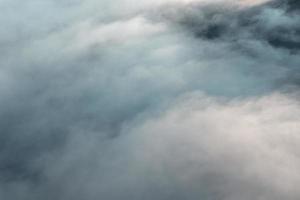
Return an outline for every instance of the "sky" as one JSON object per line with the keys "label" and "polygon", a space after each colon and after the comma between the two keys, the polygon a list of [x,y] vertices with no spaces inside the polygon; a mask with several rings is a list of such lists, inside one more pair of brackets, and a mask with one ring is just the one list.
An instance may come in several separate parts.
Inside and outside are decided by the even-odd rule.
{"label": "sky", "polygon": [[75,0],[26,0],[0,0],[0,107],[0,200],[254,200],[300,200],[300,93],[300,2],[296,0]]}

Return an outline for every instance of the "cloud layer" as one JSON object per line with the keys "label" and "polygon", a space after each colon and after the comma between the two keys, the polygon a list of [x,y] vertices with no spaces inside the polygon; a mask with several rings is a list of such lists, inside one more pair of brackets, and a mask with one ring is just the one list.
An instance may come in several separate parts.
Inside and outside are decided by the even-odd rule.
{"label": "cloud layer", "polygon": [[19,200],[56,199],[60,200],[101,199],[111,200],[126,199],[148,199],[167,200],[171,199],[270,200],[282,199],[293,200],[299,199],[299,147],[300,110],[298,94],[300,73],[299,68],[300,35],[299,2],[291,0],[251,1],[234,0],[206,1],[202,0],[186,1],[173,0],[157,1],[118,0],[113,3],[109,1],[32,1],[5,0],[0,3],[0,19],[2,24],[0,35],[0,199]]}

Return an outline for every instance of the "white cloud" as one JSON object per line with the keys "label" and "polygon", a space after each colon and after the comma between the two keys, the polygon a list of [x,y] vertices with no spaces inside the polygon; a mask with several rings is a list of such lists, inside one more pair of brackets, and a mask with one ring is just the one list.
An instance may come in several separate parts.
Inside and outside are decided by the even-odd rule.
{"label": "white cloud", "polygon": [[[202,95],[190,95],[183,98],[160,117],[147,121],[133,130],[134,134],[131,137],[134,143],[130,145],[137,156],[136,166],[141,166],[146,174],[148,170],[156,176],[158,180],[166,181],[173,187],[185,188],[183,192],[189,200],[201,196],[207,192],[213,197],[216,193],[224,199],[237,200],[241,198],[246,200],[255,199],[293,199],[299,195],[297,187],[300,183],[300,177],[298,172],[300,161],[298,157],[300,138],[298,132],[300,125],[300,106],[298,102],[280,94],[273,94],[260,98],[220,102],[213,98],[209,98]],[[203,191],[203,186],[208,191]]]}
{"label": "white cloud", "polygon": [[155,114],[142,115],[135,120],[124,125],[121,131],[121,135],[115,140],[106,140],[98,135],[87,135],[77,130],[64,150],[55,157],[56,162],[50,162],[46,159],[45,167],[49,181],[46,190],[53,187],[65,187],[58,196],[68,198],[85,198],[92,199],[100,196],[109,199],[131,198],[136,199],[143,197],[147,199],[155,198],[160,199],[178,198],[191,199],[222,197],[221,200],[240,200],[265,199],[279,200],[283,198],[290,200],[296,199],[299,195],[298,187],[300,180],[298,170],[300,166],[299,151],[300,138],[298,132],[300,125],[300,106],[298,101],[282,94],[275,93],[259,98],[255,97],[245,99],[223,100],[212,98],[202,94],[194,93],[180,96],[171,105]]}
{"label": "white cloud", "polygon": [[81,23],[76,27],[77,31],[76,36],[73,40],[75,44],[70,47],[70,49],[84,48],[88,48],[93,45],[105,44],[108,45],[115,45],[119,43],[125,43],[133,40],[137,40],[141,37],[146,38],[154,34],[158,34],[160,32],[164,31],[164,25],[159,23],[155,24],[151,23],[141,16],[137,16],[127,20],[117,21],[106,24],[102,24],[94,25],[89,22]]}
{"label": "white cloud", "polygon": [[[11,200],[79,200],[83,199],[126,200],[200,200],[212,199],[229,200],[298,200],[300,195],[297,186],[300,182],[299,171],[299,144],[300,108],[296,91],[299,87],[299,58],[297,48],[298,15],[288,15],[284,7],[258,6],[266,1],[228,0],[213,1],[203,0],[172,0],[160,1],[156,0],[76,1],[34,1],[2,0],[0,8],[0,20],[3,24],[0,33],[0,199]],[[277,46],[269,41],[273,37],[283,43]],[[290,43],[297,45],[294,52],[289,47]],[[286,47],[285,39],[293,39]]]}

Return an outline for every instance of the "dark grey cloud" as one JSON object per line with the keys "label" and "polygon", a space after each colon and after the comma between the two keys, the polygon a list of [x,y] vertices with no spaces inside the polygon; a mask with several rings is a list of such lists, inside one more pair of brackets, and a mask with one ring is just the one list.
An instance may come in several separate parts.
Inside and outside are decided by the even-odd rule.
{"label": "dark grey cloud", "polygon": [[232,11],[231,7],[219,5],[209,5],[198,9],[194,8],[193,12],[189,12],[181,18],[180,17],[178,22],[186,28],[194,33],[195,37],[211,40],[222,41],[227,41],[233,44],[240,44],[239,42],[246,40],[258,40],[262,42],[266,42],[273,47],[277,48],[281,48],[293,51],[294,50],[298,51],[300,47],[299,44],[299,13],[290,12],[288,8],[293,8],[294,10],[298,10],[294,2],[274,1],[262,5],[249,8],[242,8]]}
{"label": "dark grey cloud", "polygon": [[113,3],[109,1],[30,1],[26,2],[3,0],[0,4],[0,53],[0,199],[15,200],[56,199],[60,200],[101,199],[113,200],[122,199],[219,199],[223,200],[254,199],[298,199],[300,195],[296,187],[299,183],[298,168],[300,164],[298,154],[299,105],[298,100],[299,72],[299,9],[296,1],[272,1],[257,5],[241,4],[236,1],[221,1],[213,3],[198,1],[181,1],[171,0],[165,3],[157,1],[134,2],[122,0]]}
{"label": "dark grey cloud", "polygon": [[[251,66],[250,72],[258,72],[258,77],[264,69],[268,73],[280,70],[288,72],[287,74],[275,81],[276,89],[282,87],[294,85],[298,85],[299,74],[298,65],[298,61],[300,46],[300,18],[298,4],[293,1],[271,1],[261,5],[249,7],[242,7],[238,8],[231,4],[225,5],[222,3],[197,7],[196,5],[187,10],[179,8],[179,12],[183,13],[182,15],[172,14],[166,15],[168,19],[175,22],[181,27],[191,33],[193,37],[197,38],[203,41],[209,41],[216,45],[224,44],[229,46],[227,51],[238,51],[248,57],[252,57],[252,60],[261,60],[260,64],[256,63],[255,66]],[[268,53],[270,57],[266,59]],[[246,68],[244,65],[239,67]],[[265,63],[270,61],[274,63]],[[232,59],[230,56],[228,59]],[[276,84],[278,81],[280,84]]]}

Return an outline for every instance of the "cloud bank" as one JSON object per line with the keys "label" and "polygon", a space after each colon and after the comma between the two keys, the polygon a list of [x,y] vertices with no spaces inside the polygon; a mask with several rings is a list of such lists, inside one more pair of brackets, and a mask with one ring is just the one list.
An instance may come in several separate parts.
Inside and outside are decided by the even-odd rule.
{"label": "cloud bank", "polygon": [[0,4],[0,52],[0,199],[13,200],[36,200],[40,199],[77,200],[155,199],[159,200],[180,199],[192,200],[196,199],[245,200],[255,199],[270,200],[282,199],[295,200],[300,198],[297,186],[300,182],[299,136],[300,122],[299,88],[300,82],[300,18],[298,1],[290,0],[251,1],[245,0],[220,0],[216,1],[196,0],[141,1],[133,0],[101,1],[34,1],[2,0]]}

